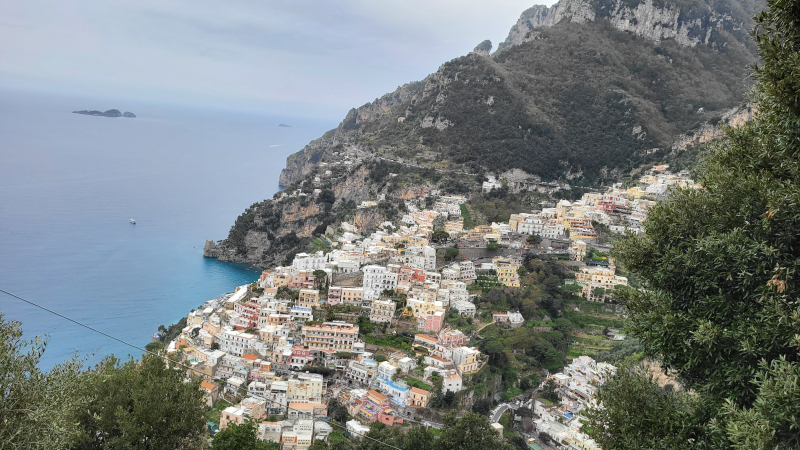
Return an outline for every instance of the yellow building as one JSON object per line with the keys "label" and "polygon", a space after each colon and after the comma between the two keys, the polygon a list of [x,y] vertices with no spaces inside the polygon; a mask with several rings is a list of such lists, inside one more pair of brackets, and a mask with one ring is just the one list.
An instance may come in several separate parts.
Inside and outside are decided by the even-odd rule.
{"label": "yellow building", "polygon": [[287,382],[287,400],[293,402],[312,402],[310,403],[320,402],[325,393],[323,375],[315,374],[299,373],[296,379],[289,379]]}
{"label": "yellow building", "polygon": [[462,347],[464,346],[453,349],[452,360],[456,365],[461,374],[474,372],[474,371],[478,370],[480,364],[479,357],[481,354],[476,348]]}
{"label": "yellow building", "polygon": [[299,292],[299,297],[297,302],[297,306],[317,308],[320,306],[320,295],[319,290],[311,289],[301,289]]}
{"label": "yellow building", "polygon": [[410,394],[407,402],[407,406],[418,407],[423,408],[427,406],[430,396],[429,390],[428,391],[414,387],[410,388]]}
{"label": "yellow building", "polygon": [[461,221],[449,221],[445,223],[445,231],[452,235],[453,234],[460,234],[463,230],[463,222]]}
{"label": "yellow building", "polygon": [[501,257],[497,257],[492,259],[497,268],[498,281],[505,286],[510,287],[520,287],[520,284],[518,270],[520,265],[509,259]]}
{"label": "yellow building", "polygon": [[273,278],[273,287],[278,287],[287,286],[291,281],[292,277],[290,274],[282,273],[280,274],[275,274]]}
{"label": "yellow building", "polygon": [[363,296],[363,288],[359,287],[348,288],[344,287],[341,290],[341,301],[346,304],[360,304],[362,300]]}
{"label": "yellow building", "polygon": [[302,328],[302,344],[310,349],[330,349],[336,351],[352,351],[354,343],[358,341],[359,326],[343,322],[326,322],[319,325],[307,325]]}

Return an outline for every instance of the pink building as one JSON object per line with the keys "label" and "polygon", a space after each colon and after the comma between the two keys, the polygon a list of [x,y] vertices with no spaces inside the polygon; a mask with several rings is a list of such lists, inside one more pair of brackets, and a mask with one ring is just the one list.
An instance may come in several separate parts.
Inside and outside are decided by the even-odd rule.
{"label": "pink building", "polygon": [[235,329],[257,328],[260,315],[261,305],[255,302],[248,302],[244,303],[236,302],[234,305],[234,312],[240,314],[236,318],[233,325]]}
{"label": "pink building", "polygon": [[342,299],[342,288],[339,286],[330,286],[328,293],[328,298],[327,300],[329,305],[333,306],[341,303]]}
{"label": "pink building", "polygon": [[313,288],[315,283],[315,278],[310,272],[301,271],[297,275],[293,275],[288,285],[289,288]]}
{"label": "pink building", "polygon": [[306,365],[310,363],[313,359],[310,355],[310,350],[302,345],[294,345],[292,349],[292,353],[291,357],[290,366],[301,368]]}
{"label": "pink building", "polygon": [[462,346],[466,344],[468,340],[466,336],[459,330],[452,330],[448,329],[440,332],[438,338],[438,343],[445,347],[455,347]]}
{"label": "pink building", "polygon": [[441,330],[444,322],[444,311],[438,311],[431,315],[426,316],[418,318],[418,331],[438,332]]}

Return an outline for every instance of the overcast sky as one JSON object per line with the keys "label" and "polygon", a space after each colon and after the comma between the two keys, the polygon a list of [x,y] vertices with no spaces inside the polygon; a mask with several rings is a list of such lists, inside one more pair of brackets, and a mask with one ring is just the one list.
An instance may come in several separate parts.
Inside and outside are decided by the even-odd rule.
{"label": "overcast sky", "polygon": [[[340,119],[349,108],[366,103],[404,83],[421,79],[447,61],[466,54],[483,39],[491,39],[495,49],[524,10],[538,2],[534,0],[326,0],[248,1],[168,0],[0,0],[0,87],[46,90],[84,95],[152,100],[202,106],[287,113],[312,117]],[[537,3],[553,4],[552,0]]]}

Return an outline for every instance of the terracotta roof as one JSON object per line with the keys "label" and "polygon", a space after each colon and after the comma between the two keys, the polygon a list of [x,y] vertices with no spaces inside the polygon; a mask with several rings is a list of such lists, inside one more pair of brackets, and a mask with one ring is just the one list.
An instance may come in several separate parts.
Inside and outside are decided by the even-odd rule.
{"label": "terracotta roof", "polygon": [[426,396],[429,395],[429,391],[428,391],[414,387],[412,387],[411,390],[411,392],[417,394]]}
{"label": "terracotta roof", "polygon": [[370,390],[368,393],[370,395],[374,396],[379,399],[383,401],[383,400],[387,400],[387,397],[374,390]]}
{"label": "terracotta roof", "polygon": [[316,408],[325,408],[324,404],[317,403],[295,402],[289,402],[289,409],[298,410],[312,410]]}
{"label": "terracotta roof", "polygon": [[209,391],[210,391],[216,388],[217,386],[217,385],[210,383],[206,381],[202,381],[201,383],[201,387]]}
{"label": "terracotta roof", "polygon": [[422,334],[417,334],[415,337],[432,341],[437,341],[438,339],[434,337],[428,335]]}
{"label": "terracotta roof", "polygon": [[257,356],[253,355],[252,355],[247,354],[242,356],[243,360],[244,359],[253,361],[257,359]]}

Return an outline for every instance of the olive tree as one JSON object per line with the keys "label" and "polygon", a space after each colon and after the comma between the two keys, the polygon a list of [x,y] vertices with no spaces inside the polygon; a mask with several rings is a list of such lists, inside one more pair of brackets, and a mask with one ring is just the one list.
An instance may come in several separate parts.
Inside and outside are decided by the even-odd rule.
{"label": "olive tree", "polygon": [[[680,439],[686,448],[795,448],[800,446],[800,305],[797,300],[800,288],[800,99],[800,0],[768,0],[768,8],[757,16],[754,33],[763,63],[755,69],[754,118],[738,128],[726,128],[726,138],[717,143],[699,171],[702,189],[674,191],[667,201],[651,209],[642,234],[630,237],[618,245],[618,254],[625,266],[642,278],[643,290],[624,289],[619,298],[627,307],[630,320],[629,331],[638,338],[646,355],[658,360],[694,397],[668,396],[631,368],[621,370],[617,381],[612,380],[606,390],[618,393],[619,402],[601,394],[607,413],[595,415],[591,426],[603,448],[650,448],[658,433]],[[654,421],[662,420],[670,426],[647,426],[653,422],[626,422],[621,419],[638,415],[649,401],[664,407],[648,411]]]}

